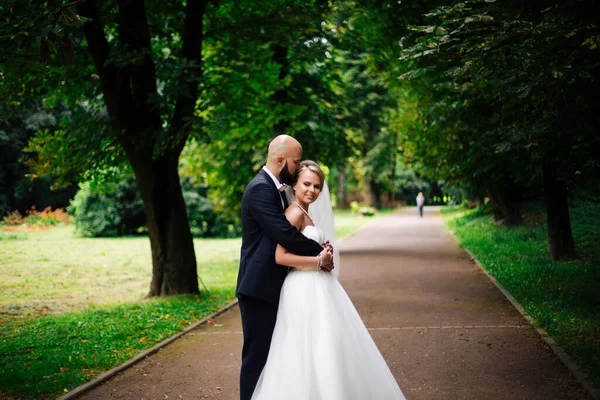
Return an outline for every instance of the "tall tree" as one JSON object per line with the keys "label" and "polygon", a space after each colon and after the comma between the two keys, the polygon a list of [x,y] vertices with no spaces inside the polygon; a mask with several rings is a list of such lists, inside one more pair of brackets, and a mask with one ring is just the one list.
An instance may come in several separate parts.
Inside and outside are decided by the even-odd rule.
{"label": "tall tree", "polygon": [[[178,174],[178,161],[189,134],[198,93],[198,86],[201,76],[201,56],[203,32],[203,23],[206,1],[190,1],[186,4],[181,46],[182,66],[178,74],[177,82],[179,94],[174,99],[175,104],[166,121],[162,118],[158,99],[157,79],[151,44],[151,34],[147,17],[145,2],[141,0],[122,0],[118,3],[118,33],[123,56],[134,60],[121,65],[110,57],[111,49],[104,30],[101,13],[96,3],[89,1],[77,4],[80,15],[91,19],[84,24],[84,30],[100,81],[105,103],[111,119],[111,125],[133,168],[144,202],[152,250],[153,274],[149,295],[165,295],[185,293],[195,293],[199,292],[194,249]],[[156,146],[162,147],[157,153]]]}
{"label": "tall tree", "polygon": [[[598,116],[590,106],[597,101],[599,82],[596,78],[599,65],[598,26],[587,11],[593,2],[585,1],[555,2],[551,1],[494,3],[488,0],[475,0],[433,10],[428,14],[432,20],[428,25],[413,27],[425,35],[404,52],[403,61],[418,61],[405,70],[404,78],[416,78],[417,86],[428,83],[437,97],[435,105],[424,109],[428,122],[425,127],[438,140],[430,142],[438,158],[429,156],[425,162],[436,165],[449,162],[446,173],[456,179],[462,179],[485,190],[504,209],[505,219],[515,219],[515,213],[507,205],[518,203],[520,191],[545,192],[550,255],[556,260],[575,256],[568,209],[568,187],[578,182],[580,176],[592,176],[598,165]],[[434,154],[423,150],[423,146],[413,140],[413,149],[422,154]]]}
{"label": "tall tree", "polygon": [[[319,1],[305,1],[281,2],[259,2],[230,15],[228,19],[210,20],[208,53],[205,62],[208,84],[215,87],[205,97],[208,110],[200,135],[194,135],[194,141],[185,151],[186,169],[206,180],[211,194],[220,212],[239,219],[240,199],[246,184],[265,162],[267,145],[275,133],[286,133],[296,137],[303,145],[305,157],[330,165],[347,153],[348,145],[345,133],[340,124],[339,99],[333,87],[336,80],[334,61],[330,54],[326,7]],[[211,80],[218,76],[218,83]]]}
{"label": "tall tree", "polygon": [[[149,296],[199,292],[194,249],[178,174],[178,159],[192,128],[202,74],[203,23],[208,1],[190,1],[184,4],[177,1],[160,2],[139,0],[82,1],[65,4],[61,1],[50,1],[24,6],[15,0],[2,7],[20,24],[15,28],[3,26],[8,30],[19,30],[15,34],[41,38],[39,42],[26,39],[9,47],[18,58],[4,57],[9,66],[2,72],[20,80],[24,94],[85,103],[90,110],[94,109],[94,91],[99,91],[104,107],[95,106],[97,111],[103,107],[108,115],[110,143],[117,144],[133,169],[144,203],[152,252],[153,270]],[[48,66],[32,66],[28,70],[39,73],[45,70],[52,74],[63,76],[62,85],[71,87],[73,94],[59,89],[60,95],[52,94],[53,86],[61,81],[48,79],[38,88],[32,87],[18,71],[17,63],[31,56],[36,45],[41,47],[42,59]],[[68,49],[66,61],[81,69],[61,65],[53,40],[57,33],[61,36],[59,48]],[[74,27],[73,20],[81,23],[84,36]],[[55,160],[50,164],[60,164],[61,160]],[[64,140],[63,145],[74,147]]]}

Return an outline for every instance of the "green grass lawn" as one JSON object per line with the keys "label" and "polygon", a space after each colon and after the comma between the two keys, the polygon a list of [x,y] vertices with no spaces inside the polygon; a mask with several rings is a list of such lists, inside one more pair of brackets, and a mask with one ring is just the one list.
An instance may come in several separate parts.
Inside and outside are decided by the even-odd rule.
{"label": "green grass lawn", "polygon": [[477,210],[467,211],[458,209],[446,210],[447,225],[458,238],[461,246],[469,249],[492,275],[512,294],[534,320],[536,325],[545,329],[577,362],[589,375],[592,382],[600,385],[600,204],[577,203],[571,209],[573,231],[579,259],[566,262],[553,262],[548,255],[546,226],[543,210],[538,205],[526,209],[526,222],[525,226],[509,229],[494,223],[490,215]]}
{"label": "green grass lawn", "polygon": [[[198,296],[180,296],[165,298],[144,299],[149,287],[152,272],[149,241],[143,237],[96,239],[74,237],[73,226],[60,226],[48,231],[20,233],[0,233],[0,355],[0,396],[5,391],[22,398],[53,398],[93,378],[170,336],[233,300],[238,267],[241,239],[194,239],[201,290],[205,286],[210,291]],[[377,218],[355,216],[346,211],[339,211],[335,218],[337,234],[341,239]],[[392,210],[386,210],[378,215],[387,215]]]}

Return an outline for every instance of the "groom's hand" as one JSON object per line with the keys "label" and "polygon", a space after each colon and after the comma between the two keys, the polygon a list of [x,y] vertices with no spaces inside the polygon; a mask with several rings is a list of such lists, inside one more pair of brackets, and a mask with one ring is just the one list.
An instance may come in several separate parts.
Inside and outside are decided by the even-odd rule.
{"label": "groom's hand", "polygon": [[333,258],[333,252],[331,246],[327,247],[324,247],[323,251],[320,254],[322,262],[321,268],[329,272],[334,269]]}

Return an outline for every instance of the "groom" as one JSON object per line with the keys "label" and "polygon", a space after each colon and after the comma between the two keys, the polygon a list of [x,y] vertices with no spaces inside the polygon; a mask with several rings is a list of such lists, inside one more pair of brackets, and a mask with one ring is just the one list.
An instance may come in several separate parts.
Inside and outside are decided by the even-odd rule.
{"label": "groom", "polygon": [[250,400],[267,358],[276,319],[280,293],[288,268],[275,263],[275,248],[279,244],[296,255],[311,256],[321,255],[323,268],[329,270],[333,269],[333,260],[330,251],[302,234],[285,219],[284,211],[288,204],[284,191],[286,185],[293,184],[295,173],[302,159],[302,147],[296,139],[287,135],[279,135],[269,145],[267,163],[247,186],[242,199],[242,225],[243,231],[240,264],[236,290],[241,314],[244,340],[240,381],[240,400]]}

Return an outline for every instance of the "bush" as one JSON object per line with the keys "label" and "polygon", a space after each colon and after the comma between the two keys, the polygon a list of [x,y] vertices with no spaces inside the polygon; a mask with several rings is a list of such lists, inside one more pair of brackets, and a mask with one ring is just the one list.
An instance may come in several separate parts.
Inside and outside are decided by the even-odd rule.
{"label": "bush", "polygon": [[87,237],[109,237],[139,234],[138,229],[146,223],[143,203],[139,194],[134,180],[130,178],[115,185],[111,193],[95,193],[90,183],[83,183],[68,208],[74,215],[76,231],[81,235]]}
{"label": "bush", "polygon": [[[128,178],[115,185],[109,193],[99,193],[93,189],[89,183],[83,184],[68,209],[74,214],[76,230],[80,234],[87,237],[112,237],[117,236],[147,234],[146,220],[143,203],[134,178]],[[241,227],[225,220],[215,213],[213,202],[206,197],[206,188],[193,186],[187,179],[182,179],[182,189],[192,234],[196,237],[236,237],[241,233]]]}
{"label": "bush", "polygon": [[182,188],[192,234],[196,237],[218,237],[223,238],[241,236],[241,225],[228,221],[218,214],[215,210],[213,201],[206,196],[207,189],[203,186],[195,187],[186,179],[182,179]]}
{"label": "bush", "polygon": [[25,220],[24,218],[19,211],[13,211],[3,218],[3,223],[6,225],[12,226],[16,226],[25,224]]}
{"label": "bush", "polygon": [[362,207],[359,209],[359,213],[363,216],[374,216],[376,213],[376,209],[372,207]]}
{"label": "bush", "polygon": [[350,203],[350,207],[353,214],[358,214],[364,216],[374,216],[376,213],[376,209],[372,207],[367,207],[365,206],[361,207],[359,203],[357,201],[353,201]]}
{"label": "bush", "polygon": [[52,211],[51,207],[47,207],[42,211],[37,211],[34,205],[30,210],[26,211],[27,216],[23,217],[18,211],[13,211],[3,218],[3,224],[11,226],[19,226],[23,225],[32,226],[53,226],[61,224],[70,224],[70,216],[62,209],[57,209]]}
{"label": "bush", "polygon": [[30,210],[26,211],[27,217],[25,217],[25,222],[29,225],[48,226],[52,226],[60,224],[70,224],[70,216],[62,209],[57,209],[52,211],[51,207],[47,207],[41,212],[36,210],[35,205]]}

